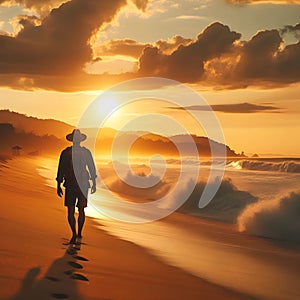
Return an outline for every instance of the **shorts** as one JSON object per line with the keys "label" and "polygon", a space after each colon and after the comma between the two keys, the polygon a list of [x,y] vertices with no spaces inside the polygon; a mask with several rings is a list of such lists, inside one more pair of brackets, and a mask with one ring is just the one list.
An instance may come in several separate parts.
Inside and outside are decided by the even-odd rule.
{"label": "shorts", "polygon": [[[70,188],[66,188],[65,193],[65,198],[64,205],[67,206],[75,206],[83,208],[87,207],[87,201],[88,191],[88,187],[86,190],[82,191],[81,191],[80,187],[76,187],[71,189]],[[77,199],[77,204],[76,202]]]}

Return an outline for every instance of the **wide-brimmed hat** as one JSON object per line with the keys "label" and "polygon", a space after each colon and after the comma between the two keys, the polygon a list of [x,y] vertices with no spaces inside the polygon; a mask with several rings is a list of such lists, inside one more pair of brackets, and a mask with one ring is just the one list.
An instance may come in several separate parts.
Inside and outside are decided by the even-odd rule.
{"label": "wide-brimmed hat", "polygon": [[85,134],[81,133],[79,129],[74,129],[71,134],[66,135],[66,139],[69,141],[74,142],[81,142],[85,140],[86,140],[87,136]]}

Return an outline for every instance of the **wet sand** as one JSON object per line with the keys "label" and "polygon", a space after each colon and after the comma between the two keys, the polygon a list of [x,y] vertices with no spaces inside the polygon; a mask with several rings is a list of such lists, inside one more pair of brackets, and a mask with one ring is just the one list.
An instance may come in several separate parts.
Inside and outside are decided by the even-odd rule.
{"label": "wet sand", "polygon": [[68,250],[68,246],[64,245],[70,237],[63,200],[56,196],[56,191],[45,184],[46,180],[38,174],[35,168],[39,167],[38,160],[29,158],[17,158],[7,162],[5,167],[0,169],[2,212],[0,220],[1,236],[0,299],[24,299],[28,300],[41,299],[248,299],[248,297],[210,283],[175,267],[166,264],[161,260],[141,247],[133,243],[116,238],[99,229],[99,225],[91,218],[87,218],[84,230],[83,244],[76,249]]}

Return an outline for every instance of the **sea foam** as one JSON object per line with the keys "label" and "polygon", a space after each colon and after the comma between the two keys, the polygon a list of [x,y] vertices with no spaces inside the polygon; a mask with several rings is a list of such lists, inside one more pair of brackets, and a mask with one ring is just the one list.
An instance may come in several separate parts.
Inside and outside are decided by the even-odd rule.
{"label": "sea foam", "polygon": [[238,218],[239,231],[248,233],[253,235],[271,238],[274,239],[300,242],[300,191],[296,192],[293,192],[286,196],[277,198],[272,200],[268,200],[257,202],[247,207]]}
{"label": "sea foam", "polygon": [[230,223],[236,223],[238,217],[245,207],[257,201],[257,198],[245,191],[241,191],[237,189],[229,178],[223,180],[216,194],[209,204],[205,207],[201,209],[198,206],[199,200],[205,186],[205,182],[198,182],[193,192],[187,201],[183,205],[179,210],[181,212],[194,215],[201,217],[209,218]]}
{"label": "sea foam", "polygon": [[253,170],[260,171],[270,171],[281,172],[296,173],[300,173],[300,163],[295,161],[290,160],[278,162],[274,162],[255,160],[241,160],[239,161],[234,161],[229,163],[228,166],[237,169]]}

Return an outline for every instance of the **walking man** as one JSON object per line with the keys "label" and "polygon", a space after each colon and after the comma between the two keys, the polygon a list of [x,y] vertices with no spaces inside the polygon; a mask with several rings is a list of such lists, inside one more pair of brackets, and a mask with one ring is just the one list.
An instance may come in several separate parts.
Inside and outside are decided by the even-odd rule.
{"label": "walking man", "polygon": [[[68,220],[72,233],[72,237],[69,244],[75,244],[77,239],[82,239],[82,231],[85,220],[85,212],[84,210],[87,205],[88,190],[90,187],[90,179],[92,182],[91,189],[91,193],[95,193],[96,189],[96,170],[93,158],[91,152],[86,148],[81,146],[80,143],[84,141],[87,137],[85,134],[81,133],[79,129],[75,129],[72,133],[67,135],[66,139],[74,144],[70,147],[68,147],[62,151],[60,156],[56,180],[57,182],[57,193],[60,198],[63,194],[61,183],[65,188],[65,195],[64,204],[68,209]],[[75,206],[78,208],[78,231],[76,231]]]}

